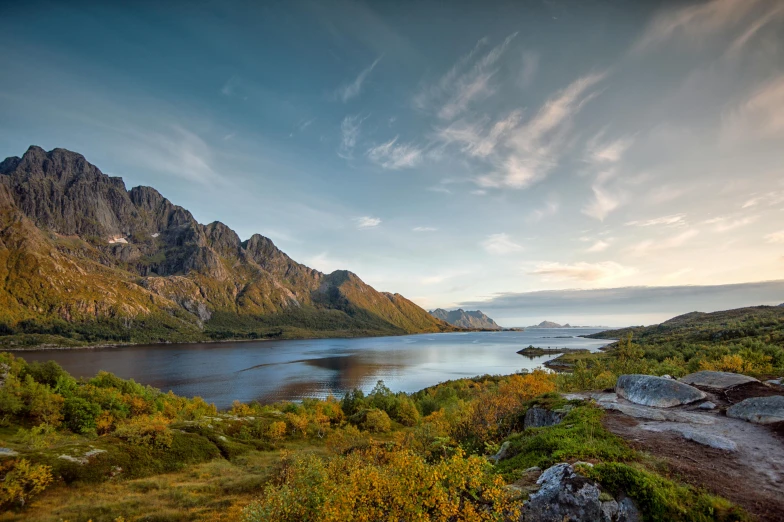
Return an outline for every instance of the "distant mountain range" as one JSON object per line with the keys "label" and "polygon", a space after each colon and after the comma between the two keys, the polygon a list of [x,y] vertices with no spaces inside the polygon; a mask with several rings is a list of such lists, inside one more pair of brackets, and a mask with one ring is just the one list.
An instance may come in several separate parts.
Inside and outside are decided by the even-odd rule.
{"label": "distant mountain range", "polygon": [[440,308],[429,312],[432,316],[457,327],[471,329],[478,329],[501,330],[502,328],[492,319],[479,310],[473,311],[466,311],[460,309],[449,311]]}
{"label": "distant mountain range", "polygon": [[140,186],[127,191],[122,178],[106,176],[81,155],[60,148],[47,152],[33,145],[22,157],[10,157],[0,163],[0,346],[47,344],[70,345],[125,342],[165,342],[253,338],[378,335],[450,331],[455,329],[400,295],[376,291],[351,272],[340,270],[327,275],[294,261],[265,237],[256,233],[244,242],[224,223],[199,224],[187,210],[170,202],[153,188]]}
{"label": "distant mountain range", "polygon": [[533,325],[527,328],[571,328],[571,326],[567,323],[563,325],[553,322],[544,320],[537,325]]}

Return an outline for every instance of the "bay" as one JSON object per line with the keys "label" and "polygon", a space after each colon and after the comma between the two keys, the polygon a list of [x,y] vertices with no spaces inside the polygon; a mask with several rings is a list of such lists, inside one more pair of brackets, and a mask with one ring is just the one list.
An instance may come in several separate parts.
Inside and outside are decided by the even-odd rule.
{"label": "bay", "polygon": [[584,348],[595,351],[612,341],[587,339],[578,336],[597,332],[601,329],[529,329],[522,332],[485,332],[426,334],[388,337],[142,345],[91,349],[27,351],[19,355],[29,361],[55,360],[75,377],[91,377],[102,370],[187,397],[199,396],[221,408],[229,407],[234,400],[270,402],[334,395],[340,397],[347,391],[358,388],[368,391],[381,379],[394,391],[412,392],[444,381],[487,374],[509,374],[524,369],[534,369],[556,355],[550,354],[531,358],[516,354],[517,350],[531,345],[544,348]]}

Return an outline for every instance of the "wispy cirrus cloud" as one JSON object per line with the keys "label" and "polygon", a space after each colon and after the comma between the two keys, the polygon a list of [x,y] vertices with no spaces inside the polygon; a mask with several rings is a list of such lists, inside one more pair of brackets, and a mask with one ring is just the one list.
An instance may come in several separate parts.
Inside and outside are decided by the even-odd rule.
{"label": "wispy cirrus cloud", "polygon": [[703,44],[707,39],[719,35],[726,36],[729,31],[736,31],[740,28],[743,32],[741,36],[747,35],[735,46],[744,44],[759,28],[752,29],[775,8],[776,1],[764,0],[711,0],[684,7],[666,8],[655,17],[632,48],[632,52],[640,53],[674,41],[685,41],[693,45]]}
{"label": "wispy cirrus cloud", "polygon": [[530,223],[536,223],[545,218],[556,215],[560,208],[560,202],[552,195],[542,206],[536,209],[532,210],[526,218],[526,221]]}
{"label": "wispy cirrus cloud", "polygon": [[556,262],[548,262],[540,263],[528,274],[541,276],[547,280],[563,281],[596,282],[607,281],[627,276],[635,273],[635,269],[621,265],[618,263],[610,261],[605,261],[596,263],[578,262],[569,264]]}
{"label": "wispy cirrus cloud", "polygon": [[784,243],[784,230],[768,234],[765,237],[766,242],[771,243]]}
{"label": "wispy cirrus cloud", "polygon": [[513,241],[506,233],[490,234],[481,244],[481,245],[488,253],[502,255],[522,251],[524,247]]}
{"label": "wispy cirrus cloud", "polygon": [[678,227],[686,225],[685,214],[675,214],[673,215],[663,216],[646,220],[636,220],[625,223],[626,226],[650,227],[659,226],[665,226]]}
{"label": "wispy cirrus cloud", "polygon": [[485,99],[495,92],[495,87],[491,81],[497,72],[496,64],[512,41],[519,33],[512,33],[503,42],[486,53],[482,53],[488,42],[487,38],[480,39],[472,50],[461,58],[439,81],[420,90],[413,99],[414,106],[425,111],[435,111],[439,119],[450,120],[465,112],[472,103]]}
{"label": "wispy cirrus cloud", "polygon": [[434,227],[424,226],[417,226],[412,229],[412,231],[420,233],[425,232],[436,232],[438,229]]}
{"label": "wispy cirrus cloud", "polygon": [[784,137],[784,75],[779,75],[758,88],[747,97],[741,104],[724,116],[722,124],[723,139],[730,141],[742,141]]}
{"label": "wispy cirrus cloud", "polygon": [[398,135],[389,141],[368,149],[367,154],[369,159],[383,168],[391,170],[397,170],[403,168],[411,168],[416,166],[423,160],[423,149],[411,143],[398,143]]}
{"label": "wispy cirrus cloud", "polygon": [[613,211],[619,207],[622,202],[619,196],[610,192],[601,184],[597,183],[592,186],[593,200],[582,208],[582,213],[597,220],[602,221]]}
{"label": "wispy cirrus cloud", "polygon": [[585,251],[589,253],[596,253],[605,251],[610,245],[609,241],[602,240],[600,239],[595,242],[588,248]]}
{"label": "wispy cirrus cloud", "polygon": [[358,74],[358,76],[352,81],[341,85],[335,92],[335,97],[345,103],[351,99],[356,97],[361,93],[363,85],[370,74],[380,61],[383,58],[380,56],[370,65]]}
{"label": "wispy cirrus cloud", "polygon": [[750,216],[740,216],[736,217],[730,216],[722,216],[706,220],[704,223],[710,225],[714,225],[714,230],[717,232],[728,232],[756,222],[760,217],[756,215],[752,215]]}
{"label": "wispy cirrus cloud", "polygon": [[644,257],[656,252],[667,250],[679,247],[685,244],[693,238],[698,235],[699,231],[695,229],[689,229],[677,235],[665,238],[650,239],[639,242],[627,249],[628,253],[634,256]]}
{"label": "wispy cirrus cloud", "polygon": [[341,133],[341,139],[337,154],[344,159],[353,159],[353,151],[357,144],[361,131],[361,126],[363,122],[368,116],[356,115],[349,115],[345,116],[341,123],[340,129]]}
{"label": "wispy cirrus cloud", "polygon": [[354,219],[355,222],[358,229],[363,229],[374,228],[380,225],[382,221],[380,218],[368,216],[363,216]]}

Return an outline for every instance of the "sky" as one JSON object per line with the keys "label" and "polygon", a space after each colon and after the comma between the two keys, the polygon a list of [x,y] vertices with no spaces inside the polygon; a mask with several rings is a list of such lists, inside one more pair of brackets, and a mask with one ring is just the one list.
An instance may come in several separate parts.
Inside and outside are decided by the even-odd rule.
{"label": "sky", "polygon": [[348,1],[214,2],[52,2],[1,0],[0,11],[0,156],[20,156],[30,145],[78,151],[107,174],[123,177],[127,186],[151,185],[204,223],[221,220],[245,239],[256,232],[268,236],[294,259],[325,272],[345,267],[378,289],[401,293],[425,308],[480,308],[507,327],[545,320],[618,326],[659,322],[680,313],[784,302],[784,2],[777,0],[642,1],[602,0],[482,2],[352,2]]}

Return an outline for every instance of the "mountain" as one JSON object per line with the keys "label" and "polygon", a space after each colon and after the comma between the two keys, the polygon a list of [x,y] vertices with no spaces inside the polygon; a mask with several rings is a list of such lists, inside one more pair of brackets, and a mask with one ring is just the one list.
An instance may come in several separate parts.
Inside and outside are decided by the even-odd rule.
{"label": "mountain", "polygon": [[571,327],[568,323],[563,325],[554,322],[548,321],[545,320],[538,324],[530,327],[528,328],[571,328]]}
{"label": "mountain", "polygon": [[673,343],[723,342],[754,338],[760,338],[771,344],[784,344],[784,309],[780,306],[756,306],[708,313],[692,312],[675,317],[660,324],[646,327],[640,326],[611,330],[584,336],[589,338],[606,339],[625,339],[631,334],[635,342],[642,344]]}
{"label": "mountain", "polygon": [[495,321],[480,311],[465,311],[460,309],[449,311],[440,308],[429,312],[434,317],[457,327],[471,329],[483,329],[498,330],[502,329]]}
{"label": "mountain", "polygon": [[279,337],[380,335],[448,331],[454,329],[400,295],[376,291],[351,272],[340,270],[327,275],[294,261],[267,238],[256,233],[243,242],[231,228],[218,221],[205,225],[198,223],[189,211],[170,202],[152,187],[126,188],[122,178],[107,176],[79,154],[58,148],[47,152],[33,145],[22,157],[10,157],[0,163],[0,344],[49,343],[71,345],[102,342],[154,342]]}

